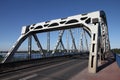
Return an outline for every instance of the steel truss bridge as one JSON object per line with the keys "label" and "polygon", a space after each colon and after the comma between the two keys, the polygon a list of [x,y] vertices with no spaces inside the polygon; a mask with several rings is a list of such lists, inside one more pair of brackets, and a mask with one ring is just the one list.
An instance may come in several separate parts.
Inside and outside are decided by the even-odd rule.
{"label": "steel truss bridge", "polygon": [[[3,63],[5,63],[10,62],[16,52],[23,42],[27,39],[28,39],[28,50],[29,58],[31,58],[32,44],[32,39],[33,37],[37,45],[41,55],[44,57],[46,57],[46,53],[48,53],[51,55],[53,55],[59,53],[67,54],[74,53],[80,53],[84,51],[89,51],[89,60],[88,69],[90,73],[96,73],[98,66],[98,62],[103,60],[108,57],[108,56],[110,52],[110,46],[108,30],[107,22],[106,17],[104,11],[95,11],[97,12],[92,12],[90,13],[77,15],[64,18],[43,22],[22,27],[21,35],[20,36],[16,42],[7,54],[2,62]],[[45,52],[41,43],[37,35],[39,33],[46,33],[47,37],[47,48],[47,52]],[[51,46],[50,42],[51,38],[50,36],[55,36],[50,33],[54,31],[58,31],[58,37],[55,46],[51,50]],[[90,37],[90,44],[89,46],[88,42],[86,35],[86,32]],[[67,34],[65,40],[66,38],[66,42],[65,44],[64,41],[63,37],[65,33]],[[86,50],[83,46],[83,37],[86,46]],[[78,30],[78,33],[75,31],[73,32],[74,28]],[[80,28],[81,30],[81,32],[79,32]],[[77,34],[75,35],[74,33],[76,32]],[[80,38],[78,39],[76,41],[76,38]],[[71,43],[68,42],[71,40]],[[78,41],[77,43],[75,42]],[[53,43],[52,45],[54,45]],[[79,36],[81,37],[78,37]],[[65,45],[66,44],[66,47]]]}

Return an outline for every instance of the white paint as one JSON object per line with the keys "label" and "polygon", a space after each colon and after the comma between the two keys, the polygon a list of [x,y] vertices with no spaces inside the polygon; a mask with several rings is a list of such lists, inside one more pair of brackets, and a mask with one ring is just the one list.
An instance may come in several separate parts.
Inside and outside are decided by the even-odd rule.
{"label": "white paint", "polygon": [[34,75],[30,75],[20,79],[18,80],[27,80],[32,78],[38,76],[38,74],[32,74]]}

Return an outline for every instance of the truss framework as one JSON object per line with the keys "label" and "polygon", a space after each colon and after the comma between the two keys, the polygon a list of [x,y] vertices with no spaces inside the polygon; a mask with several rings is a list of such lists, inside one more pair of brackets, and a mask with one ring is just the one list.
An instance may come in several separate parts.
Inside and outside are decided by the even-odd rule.
{"label": "truss framework", "polygon": [[[107,51],[108,53],[110,50],[110,45],[108,31],[107,23],[106,18],[104,11],[95,11],[97,12],[86,13],[88,14],[83,14],[72,16],[65,18],[58,19],[45,22],[41,22],[41,23],[34,24],[27,26],[23,26],[22,30],[21,35],[13,46],[7,54],[2,62],[5,63],[5,62],[9,62],[9,61],[12,57],[14,54],[14,53],[19,47],[26,38],[33,35],[33,36],[36,41],[36,43],[37,43],[41,53],[44,54],[42,50],[42,48],[37,38],[36,34],[39,33],[48,32],[58,30],[62,30],[61,35],[64,31],[64,29],[68,29],[80,27],[83,27],[84,31],[85,29],[90,36],[91,38],[91,44],[89,58],[89,62],[88,69],[89,67],[89,72],[94,73],[96,73],[98,64],[98,53],[103,57],[100,59],[104,59],[107,55]],[[61,38],[58,40],[60,40],[59,43],[62,43]],[[63,44],[62,46],[64,47]],[[71,34],[71,31],[70,32]],[[73,42],[74,44],[74,41]]]}

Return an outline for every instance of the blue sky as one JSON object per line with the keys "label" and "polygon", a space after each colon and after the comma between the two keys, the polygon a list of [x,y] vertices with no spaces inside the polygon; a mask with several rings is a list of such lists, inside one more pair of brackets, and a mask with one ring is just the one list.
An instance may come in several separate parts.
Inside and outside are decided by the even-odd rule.
{"label": "blue sky", "polygon": [[54,19],[61,18],[78,14],[86,13],[100,10],[104,10],[106,13],[109,30],[109,35],[111,44],[111,48],[120,48],[120,43],[119,45],[120,37],[120,27],[118,23],[120,22],[120,9],[119,11],[120,5],[120,0],[102,0],[104,1],[98,0],[90,0],[92,1],[86,0],[0,0],[0,50],[8,50],[15,42],[20,35],[22,26],[31,24],[41,22],[50,20]]}

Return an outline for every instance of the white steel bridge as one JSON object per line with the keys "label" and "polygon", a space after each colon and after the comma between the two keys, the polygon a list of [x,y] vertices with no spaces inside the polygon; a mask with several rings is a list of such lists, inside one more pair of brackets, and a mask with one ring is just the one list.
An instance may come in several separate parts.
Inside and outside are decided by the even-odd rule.
{"label": "white steel bridge", "polygon": [[[20,36],[16,42],[12,47],[5,57],[2,63],[10,62],[10,61],[13,57],[13,56],[24,41],[28,38],[28,50],[29,58],[31,58],[32,44],[32,39],[33,37],[37,45],[41,55],[44,57],[46,57],[46,53],[48,53],[51,55],[53,55],[57,53],[62,53],[66,54],[75,53],[79,53],[85,51],[89,51],[89,65],[88,63],[89,72],[94,73],[96,73],[98,65],[98,61],[101,61],[108,57],[108,56],[110,52],[110,46],[108,30],[107,22],[106,18],[105,13],[104,11],[95,11],[97,12],[93,12],[85,14],[81,14],[68,17],[64,18],[62,18],[45,22],[42,22],[22,27],[21,35]],[[46,37],[47,45],[47,52],[44,51],[43,46],[40,41],[37,35],[38,33],[43,34],[41,33],[46,33],[47,39]],[[54,31],[58,31],[58,36],[55,46],[53,43],[52,46],[54,45],[54,48],[51,48],[51,35],[53,39],[54,37],[54,35],[50,34]],[[88,45],[87,35],[91,36],[90,37],[90,42]],[[66,33],[66,38],[64,36]],[[65,38],[66,39],[66,43],[65,40]]]}

